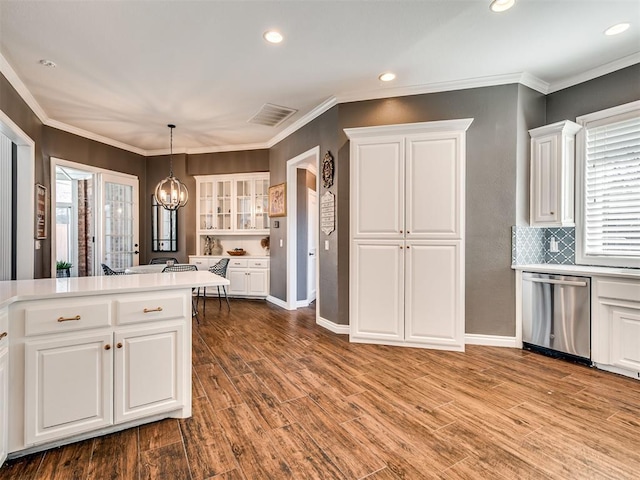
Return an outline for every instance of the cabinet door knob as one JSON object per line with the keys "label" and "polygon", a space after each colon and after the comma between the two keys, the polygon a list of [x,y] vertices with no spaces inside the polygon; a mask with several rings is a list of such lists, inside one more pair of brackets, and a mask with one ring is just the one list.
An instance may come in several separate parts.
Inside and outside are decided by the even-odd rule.
{"label": "cabinet door knob", "polygon": [[121,342],[118,342],[116,346],[117,346],[118,349],[120,349],[124,346],[123,345]]}
{"label": "cabinet door knob", "polygon": [[403,230],[400,230],[400,233],[403,233]]}
{"label": "cabinet door knob", "polygon": [[554,215],[554,212],[552,211],[549,213],[552,215]]}
{"label": "cabinet door knob", "polygon": [[104,347],[105,350],[110,350],[111,348],[110,344],[106,344]]}
{"label": "cabinet door knob", "polygon": [[6,337],[7,337],[8,333],[6,332],[2,332],[0,335],[0,340]]}

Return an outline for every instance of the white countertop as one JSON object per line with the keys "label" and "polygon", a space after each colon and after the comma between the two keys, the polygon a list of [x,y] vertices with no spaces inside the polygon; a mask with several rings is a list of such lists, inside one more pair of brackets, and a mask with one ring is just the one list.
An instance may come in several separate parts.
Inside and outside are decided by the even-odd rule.
{"label": "white countertop", "polygon": [[585,275],[589,276],[593,275],[629,278],[640,278],[640,269],[592,266],[578,265],[541,264],[528,264],[526,265],[512,265],[512,269],[516,270],[527,271],[542,273],[551,273],[575,275]]}
{"label": "white countertop", "polygon": [[18,301],[68,297],[89,296],[99,294],[129,293],[140,291],[148,291],[171,290],[187,288],[217,286],[230,284],[229,280],[207,271],[154,273],[140,275],[124,275],[81,277],[28,280],[6,281],[0,281],[0,309],[12,303]]}

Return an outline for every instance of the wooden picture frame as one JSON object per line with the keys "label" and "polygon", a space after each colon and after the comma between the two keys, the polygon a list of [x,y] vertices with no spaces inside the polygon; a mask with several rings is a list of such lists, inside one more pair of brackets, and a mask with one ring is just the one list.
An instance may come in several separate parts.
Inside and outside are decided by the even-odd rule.
{"label": "wooden picture frame", "polygon": [[281,217],[286,216],[286,183],[281,183],[281,184],[270,186],[268,194],[269,217]]}
{"label": "wooden picture frame", "polygon": [[44,185],[36,184],[35,187],[35,239],[47,239],[48,214],[48,206],[47,189]]}

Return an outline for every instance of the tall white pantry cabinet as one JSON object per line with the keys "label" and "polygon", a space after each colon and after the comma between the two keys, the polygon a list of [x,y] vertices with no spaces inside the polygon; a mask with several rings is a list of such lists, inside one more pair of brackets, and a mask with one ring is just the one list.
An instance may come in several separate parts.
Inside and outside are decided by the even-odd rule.
{"label": "tall white pantry cabinet", "polygon": [[350,242],[350,341],[372,343],[464,351],[464,267],[465,133],[473,119],[456,120],[345,129],[350,141],[350,197],[351,207]]}

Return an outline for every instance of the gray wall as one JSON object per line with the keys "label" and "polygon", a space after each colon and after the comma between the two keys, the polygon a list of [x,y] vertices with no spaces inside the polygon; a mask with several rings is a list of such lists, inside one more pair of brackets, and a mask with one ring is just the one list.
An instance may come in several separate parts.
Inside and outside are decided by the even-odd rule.
{"label": "gray wall", "polygon": [[546,116],[547,123],[552,123],[564,120],[570,120],[575,121],[576,117],[619,105],[635,101],[640,99],[640,63],[632,66],[553,93],[547,96],[547,107]]}
{"label": "gray wall", "polygon": [[[319,145],[321,159],[328,150],[336,158],[337,148],[337,126],[338,107],[334,107],[289,136],[270,149],[270,182],[272,186],[286,181],[286,162],[302,153]],[[338,266],[338,253],[337,248],[339,232],[337,231],[327,236],[320,231],[319,245],[324,246],[325,240],[329,242],[329,251],[319,248],[319,297],[317,305],[321,317],[337,322],[339,318],[338,311],[339,289],[337,280]],[[280,217],[280,228],[271,227],[270,273],[271,295],[282,300],[286,300],[286,271],[287,267],[286,252],[287,235],[285,226],[286,218]],[[283,248],[279,247],[279,239],[283,239]],[[321,196],[326,190],[322,189],[317,195]],[[339,178],[340,172],[336,172],[335,178]],[[344,230],[344,235],[348,235],[348,230]],[[335,192],[335,185],[330,190]],[[341,322],[346,324],[346,318]]]}

